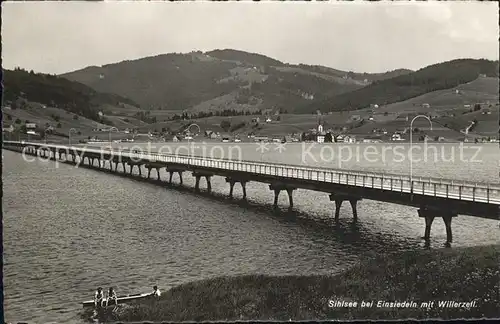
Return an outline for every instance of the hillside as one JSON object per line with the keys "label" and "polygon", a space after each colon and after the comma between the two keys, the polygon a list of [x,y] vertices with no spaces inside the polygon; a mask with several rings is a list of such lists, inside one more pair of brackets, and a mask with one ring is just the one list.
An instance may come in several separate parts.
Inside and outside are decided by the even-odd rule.
{"label": "hillside", "polygon": [[67,138],[72,128],[72,139],[82,139],[94,135],[93,128],[106,128],[112,125],[121,128],[147,125],[143,122],[132,118],[123,118],[107,115],[111,112],[135,112],[141,109],[139,105],[133,101],[115,94],[110,94],[98,92],[83,84],[52,75],[30,72],[21,69],[3,70],[4,95],[2,105],[2,128],[14,127],[14,132],[4,132],[4,139],[27,139],[24,127],[26,123],[36,123],[36,133],[43,135],[45,130],[52,128],[49,136],[50,140]]}
{"label": "hillside", "polygon": [[46,106],[58,108],[95,121],[102,121],[99,112],[107,107],[122,106],[120,107],[132,106],[137,108],[138,104],[131,100],[118,95],[98,92],[86,85],[53,75],[30,72],[21,69],[3,70],[3,76],[4,94],[3,101],[10,104],[14,109],[18,108],[22,108],[29,102],[36,102]]}
{"label": "hillside", "polygon": [[365,80],[369,83],[382,80],[393,78],[399,76],[408,74],[414,71],[407,69],[398,69],[382,73],[356,73],[351,71],[347,72],[326,67],[323,66],[299,64],[299,68],[317,73],[324,74],[340,78],[350,79],[360,81],[366,83]]}
{"label": "hillside", "polygon": [[100,91],[126,95],[138,102],[144,107],[156,110],[187,110],[204,111],[212,109],[231,109],[252,111],[266,109],[286,109],[291,111],[298,105],[361,88],[363,84],[312,72],[302,73],[292,70],[279,70],[285,65],[281,62],[262,55],[232,50],[217,50],[209,52],[193,52],[186,54],[168,54],[111,64],[100,67],[91,67],[61,75],[71,80],[81,82]]}
{"label": "hillside", "polygon": [[264,55],[231,49],[225,49],[223,50],[215,50],[207,52],[205,54],[218,59],[238,62],[245,63],[256,66],[281,66],[285,64],[278,60],[268,57]]}
{"label": "hillside", "polygon": [[298,108],[296,112],[309,113],[319,110],[323,112],[345,110],[354,110],[368,107],[372,104],[383,105],[402,101],[433,91],[452,88],[465,83],[475,80],[481,75],[498,78],[498,61],[464,59],[460,59],[429,66],[412,73],[402,75],[389,79],[378,81],[360,89],[350,92],[330,97],[323,100],[316,101]]}

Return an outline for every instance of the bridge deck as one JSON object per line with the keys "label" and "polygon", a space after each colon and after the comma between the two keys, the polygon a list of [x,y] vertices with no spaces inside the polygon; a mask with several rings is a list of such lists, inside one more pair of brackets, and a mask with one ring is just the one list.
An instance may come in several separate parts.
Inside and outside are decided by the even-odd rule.
{"label": "bridge deck", "polygon": [[46,145],[34,143],[4,142],[4,144],[20,147],[31,146],[37,148],[43,148],[51,150],[62,150],[82,153],[97,154],[104,159],[111,154],[123,158],[139,161],[159,162],[163,164],[176,164],[183,165],[188,169],[201,168],[205,170],[213,170],[214,174],[226,170],[249,176],[256,175],[272,176],[286,180],[304,180],[321,184],[334,184],[368,188],[417,195],[437,197],[448,199],[500,205],[500,185],[483,183],[465,182],[448,179],[426,178],[419,177],[410,181],[409,176],[345,170],[291,165],[264,162],[244,161],[239,161],[191,156],[136,152],[128,150],[110,150],[106,148],[95,148],[73,147],[58,145]]}

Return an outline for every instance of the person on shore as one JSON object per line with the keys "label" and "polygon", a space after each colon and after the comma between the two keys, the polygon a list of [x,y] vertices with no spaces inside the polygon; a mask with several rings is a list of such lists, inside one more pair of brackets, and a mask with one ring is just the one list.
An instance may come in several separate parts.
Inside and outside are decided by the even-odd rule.
{"label": "person on shore", "polygon": [[153,293],[151,295],[157,298],[159,298],[161,295],[161,293],[159,289],[158,290],[158,286],[155,285],[153,288]]}
{"label": "person on shore", "polygon": [[108,291],[107,302],[107,306],[112,305],[117,305],[117,295],[113,288],[114,287],[110,287]]}
{"label": "person on shore", "polygon": [[97,290],[94,295],[94,305],[96,309],[98,306],[101,307],[103,306],[104,296],[104,291],[103,293],[102,287],[98,287]]}

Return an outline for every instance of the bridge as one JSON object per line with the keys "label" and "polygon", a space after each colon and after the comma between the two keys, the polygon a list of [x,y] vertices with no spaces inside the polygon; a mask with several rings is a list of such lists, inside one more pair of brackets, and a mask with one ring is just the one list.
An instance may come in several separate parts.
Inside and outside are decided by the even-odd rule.
{"label": "bridge", "polygon": [[329,194],[330,201],[335,202],[334,220],[338,220],[341,206],[344,201],[348,201],[352,207],[354,221],[358,220],[357,203],[363,199],[374,200],[410,206],[418,208],[418,216],[425,219],[424,240],[429,240],[433,220],[437,217],[441,217],[445,224],[448,244],[452,242],[451,220],[458,215],[470,216],[498,220],[500,215],[500,185],[496,184],[479,183],[433,178],[420,178],[410,180],[408,176],[325,168],[298,166],[274,163],[220,159],[182,155],[163,154],[106,148],[93,148],[23,142],[5,141],[3,148],[29,155],[39,156],[72,164],[92,167],[118,173],[118,165],[122,163],[122,172],[126,174],[128,165],[130,176],[137,165],[140,178],[143,167],[148,171],[147,178],[151,178],[151,171],[155,169],[158,180],[161,180],[160,170],[165,169],[169,175],[169,184],[174,174],[178,174],[182,185],[183,172],[190,172],[195,178],[195,191],[199,191],[201,177],[206,179],[207,191],[211,192],[211,176],[224,176],[229,186],[229,196],[232,197],[235,183],[240,183],[243,193],[243,199],[246,199],[246,184],[251,181],[269,184],[269,189],[274,192],[274,206],[277,207],[280,192],[285,191],[288,195],[290,208],[293,208],[293,191],[299,189],[313,190]]}

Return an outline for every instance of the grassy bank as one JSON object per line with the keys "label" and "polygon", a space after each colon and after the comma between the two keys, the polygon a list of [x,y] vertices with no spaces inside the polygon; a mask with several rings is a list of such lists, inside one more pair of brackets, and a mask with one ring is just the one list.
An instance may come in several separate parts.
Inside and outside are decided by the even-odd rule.
{"label": "grassy bank", "polygon": [[[119,321],[157,321],[168,320],[177,321],[240,320],[257,319],[262,320],[349,319],[440,318],[465,318],[498,317],[500,313],[500,274],[499,269],[500,245],[493,246],[406,252],[402,254],[373,255],[344,273],[333,276],[290,276],[276,277],[259,275],[217,278],[190,283],[176,287],[165,293],[159,301],[148,304],[121,307],[117,313]],[[348,301],[375,301],[374,306],[361,308],[329,307],[329,300]],[[391,301],[415,301],[419,306],[415,308],[377,308],[376,304],[378,300]],[[462,302],[476,301],[475,307],[443,308],[438,307],[437,302],[442,300]],[[435,301],[434,307],[420,307],[421,302]]]}

